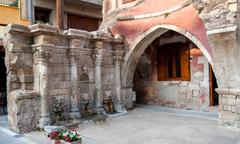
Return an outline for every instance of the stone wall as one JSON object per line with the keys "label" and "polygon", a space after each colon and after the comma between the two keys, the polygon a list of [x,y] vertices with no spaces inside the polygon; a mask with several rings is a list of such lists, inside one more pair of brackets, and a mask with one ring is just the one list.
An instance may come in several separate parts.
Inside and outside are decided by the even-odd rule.
{"label": "stone wall", "polygon": [[184,109],[190,109],[204,111],[209,111],[209,64],[207,60],[203,55],[199,49],[193,48],[190,51],[190,59],[191,57],[190,66],[190,81],[158,81],[156,74],[153,69],[155,60],[156,59],[152,60],[152,56],[145,52],[141,57],[135,72],[134,83],[134,89],[136,92],[137,99],[146,104],[151,104],[160,105],[177,108]]}
{"label": "stone wall", "polygon": [[[35,130],[37,127],[42,128],[46,125],[52,124],[61,121],[65,121],[72,122],[86,116],[96,114],[104,114],[107,112],[105,108],[104,101],[112,100],[115,111],[121,112],[123,109],[121,99],[121,61],[124,51],[122,44],[123,41],[121,37],[113,37],[105,33],[95,32],[90,33],[85,31],[71,29],[64,31],[60,31],[53,26],[38,24],[27,27],[16,25],[8,25],[7,37],[4,38],[5,47],[7,53],[6,62],[9,73],[8,78],[8,88],[9,124],[11,129],[20,133]],[[24,120],[27,116],[28,121]],[[22,50],[23,44],[25,49]],[[19,43],[14,42],[19,41]]]}
{"label": "stone wall", "polygon": [[226,127],[235,128],[240,128],[240,96],[239,98],[240,91],[237,89],[217,89],[217,92],[221,94],[220,97],[220,101],[219,99],[220,104],[219,109],[220,114],[219,115],[219,125]]}

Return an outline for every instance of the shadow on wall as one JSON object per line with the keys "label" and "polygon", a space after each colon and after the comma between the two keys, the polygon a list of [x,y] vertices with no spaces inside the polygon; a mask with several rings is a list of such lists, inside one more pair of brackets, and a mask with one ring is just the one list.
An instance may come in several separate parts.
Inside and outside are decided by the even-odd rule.
{"label": "shadow on wall", "polygon": [[6,90],[7,92],[6,81],[6,72],[5,59],[4,61],[5,56],[5,52],[3,47],[0,47],[0,108],[2,108],[3,112],[3,114],[6,114],[7,112],[7,94]]}

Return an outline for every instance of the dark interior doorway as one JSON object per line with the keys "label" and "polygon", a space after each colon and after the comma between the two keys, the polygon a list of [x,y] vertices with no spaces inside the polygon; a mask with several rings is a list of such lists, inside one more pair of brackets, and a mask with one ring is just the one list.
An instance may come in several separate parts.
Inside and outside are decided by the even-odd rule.
{"label": "dark interior doorway", "polygon": [[219,96],[217,92],[215,90],[217,87],[218,89],[217,80],[213,71],[212,67],[210,66],[209,65],[210,69],[209,73],[210,79],[209,77],[210,83],[209,81],[210,87],[210,106],[215,106],[219,105]]}
{"label": "dark interior doorway", "polygon": [[6,76],[6,72],[5,59],[4,61],[5,57],[5,51],[3,47],[1,45],[0,48],[0,107],[1,111],[0,109],[0,114],[7,114],[7,88],[6,84],[7,80]]}

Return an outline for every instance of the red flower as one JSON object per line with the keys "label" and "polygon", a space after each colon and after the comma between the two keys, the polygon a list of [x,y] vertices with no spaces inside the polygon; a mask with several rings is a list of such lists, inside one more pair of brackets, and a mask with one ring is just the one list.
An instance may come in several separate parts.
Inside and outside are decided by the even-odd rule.
{"label": "red flower", "polygon": [[59,141],[55,141],[54,144],[61,144],[61,142]]}
{"label": "red flower", "polygon": [[67,135],[66,137],[65,135],[64,138],[67,142],[68,138]]}

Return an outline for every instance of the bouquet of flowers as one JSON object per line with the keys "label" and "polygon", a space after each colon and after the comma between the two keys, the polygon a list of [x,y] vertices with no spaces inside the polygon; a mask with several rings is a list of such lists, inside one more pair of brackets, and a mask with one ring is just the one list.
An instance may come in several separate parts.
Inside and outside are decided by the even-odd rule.
{"label": "bouquet of flowers", "polygon": [[70,144],[74,142],[78,142],[75,144],[81,144],[81,140],[82,138],[78,131],[74,130],[70,130],[66,129],[67,130],[61,129],[57,130],[55,130],[48,134],[48,137],[55,142],[53,143],[56,144]]}

